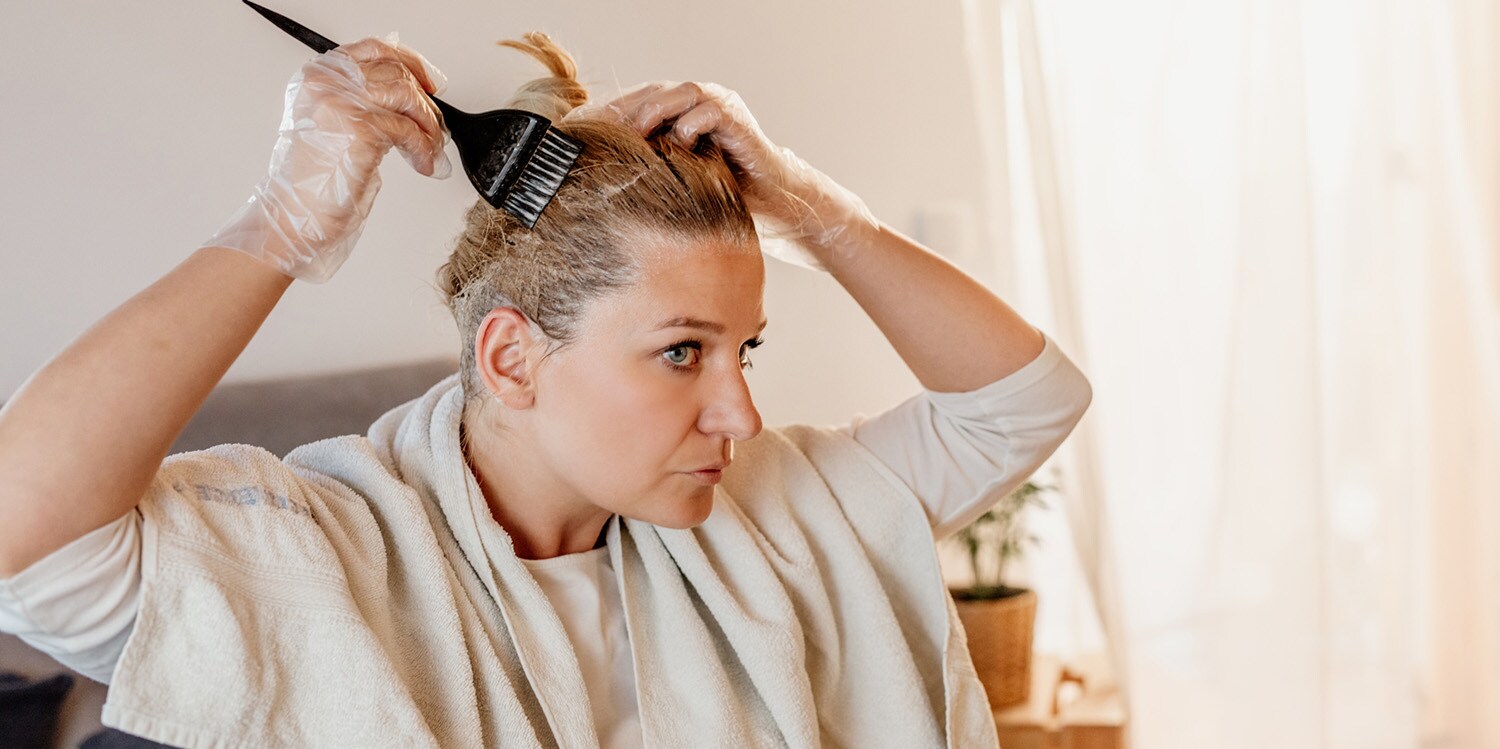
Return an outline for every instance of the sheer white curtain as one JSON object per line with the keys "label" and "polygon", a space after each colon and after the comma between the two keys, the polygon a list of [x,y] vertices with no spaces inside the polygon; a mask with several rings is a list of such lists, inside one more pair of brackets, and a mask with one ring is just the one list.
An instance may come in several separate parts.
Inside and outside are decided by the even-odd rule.
{"label": "sheer white curtain", "polygon": [[[1092,379],[1095,402],[1060,458],[1067,489],[1067,528],[1129,695],[1133,745],[1144,749],[1268,747],[1500,747],[1500,244],[1496,230],[1500,177],[1500,14],[1492,0],[962,0],[987,180],[986,235],[998,252],[1002,292],[1041,316]],[[1063,584],[1040,574],[1035,583],[1046,600]]]}

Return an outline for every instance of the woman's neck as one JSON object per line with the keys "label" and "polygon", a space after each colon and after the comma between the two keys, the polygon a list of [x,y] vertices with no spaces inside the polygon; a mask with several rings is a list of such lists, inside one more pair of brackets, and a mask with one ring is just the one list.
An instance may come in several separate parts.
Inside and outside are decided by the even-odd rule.
{"label": "woman's neck", "polygon": [[591,550],[603,545],[611,513],[576,494],[531,448],[534,443],[515,430],[494,430],[466,411],[460,425],[463,450],[466,462],[482,492],[492,517],[510,536],[517,556],[523,559],[544,559]]}

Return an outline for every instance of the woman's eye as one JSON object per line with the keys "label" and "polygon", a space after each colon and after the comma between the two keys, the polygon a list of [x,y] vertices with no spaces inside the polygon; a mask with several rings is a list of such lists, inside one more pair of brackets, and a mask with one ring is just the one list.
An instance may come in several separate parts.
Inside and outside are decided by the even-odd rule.
{"label": "woman's eye", "polygon": [[692,347],[683,345],[679,345],[666,350],[663,355],[666,357],[671,365],[679,367],[689,367],[693,358],[696,354],[696,349]]}
{"label": "woman's eye", "polygon": [[[683,341],[664,350],[661,355],[666,359],[668,366],[680,370],[691,370],[697,365],[702,356],[701,342]],[[757,340],[747,343],[740,353],[739,364],[742,369],[751,369],[753,365],[748,354],[749,349],[759,346],[763,341]]]}
{"label": "woman's eye", "polygon": [[747,342],[741,352],[741,365],[742,369],[749,369],[754,367],[749,357],[749,350],[756,348],[764,343],[764,339],[757,338]]}

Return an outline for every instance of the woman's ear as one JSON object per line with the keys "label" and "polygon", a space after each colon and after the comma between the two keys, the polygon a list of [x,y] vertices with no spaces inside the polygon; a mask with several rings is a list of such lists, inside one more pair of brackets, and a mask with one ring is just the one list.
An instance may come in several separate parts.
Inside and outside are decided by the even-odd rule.
{"label": "woman's ear", "polygon": [[499,307],[492,310],[481,322],[476,331],[475,346],[475,362],[479,377],[491,393],[508,407],[517,410],[528,408],[535,402],[534,374],[527,356],[537,342],[530,323],[520,311],[510,307]]}

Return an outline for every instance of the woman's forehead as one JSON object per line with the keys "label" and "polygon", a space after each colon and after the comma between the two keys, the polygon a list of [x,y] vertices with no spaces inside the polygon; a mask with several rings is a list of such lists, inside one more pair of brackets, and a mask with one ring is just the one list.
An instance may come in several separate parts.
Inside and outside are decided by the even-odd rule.
{"label": "woman's forehead", "polygon": [[749,242],[730,241],[722,238],[699,237],[695,238],[649,234],[641,237],[639,241],[631,243],[630,250],[635,259],[645,266],[652,268],[668,268],[686,262],[702,262],[714,259],[724,259],[745,261],[761,259],[761,252],[757,240],[752,236]]}
{"label": "woman's forehead", "polygon": [[[741,251],[683,251],[679,250],[650,251],[639,268],[636,282],[598,301],[592,316],[599,325],[621,332],[647,333],[667,327],[697,327],[706,334],[755,332],[763,320],[764,262],[760,254]],[[701,323],[697,325],[666,325],[674,320]]]}

